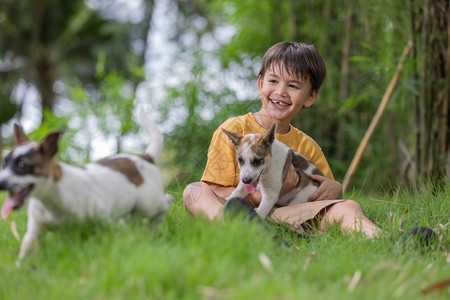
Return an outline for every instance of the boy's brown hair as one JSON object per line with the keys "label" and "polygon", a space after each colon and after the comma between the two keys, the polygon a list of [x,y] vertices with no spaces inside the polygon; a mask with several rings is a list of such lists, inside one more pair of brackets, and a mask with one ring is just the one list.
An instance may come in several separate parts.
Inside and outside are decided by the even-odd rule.
{"label": "boy's brown hair", "polygon": [[266,71],[275,67],[275,66],[279,67],[282,71],[286,70],[288,74],[297,78],[299,75],[301,79],[310,81],[312,91],[318,91],[326,76],[326,67],[323,59],[314,46],[303,43],[293,42],[280,42],[268,49],[263,58],[263,60],[259,75],[264,78]]}

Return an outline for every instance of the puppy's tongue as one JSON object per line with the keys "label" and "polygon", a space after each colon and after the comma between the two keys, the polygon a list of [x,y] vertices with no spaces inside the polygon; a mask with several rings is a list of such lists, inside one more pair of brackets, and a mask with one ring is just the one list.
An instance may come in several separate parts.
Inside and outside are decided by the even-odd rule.
{"label": "puppy's tongue", "polygon": [[252,193],[255,191],[258,183],[258,180],[257,180],[251,184],[245,184],[245,189],[246,187],[247,192],[251,194]]}
{"label": "puppy's tongue", "polygon": [[2,207],[1,212],[1,217],[3,220],[7,219],[7,218],[12,210],[13,210],[17,203],[17,202],[12,195],[9,195],[5,201]]}
{"label": "puppy's tongue", "polygon": [[33,188],[33,184],[17,192],[14,192],[10,191],[8,196],[5,201],[1,209],[1,218],[5,220],[9,215],[12,210],[15,209],[19,208],[24,204],[25,200],[25,198],[29,195]]}

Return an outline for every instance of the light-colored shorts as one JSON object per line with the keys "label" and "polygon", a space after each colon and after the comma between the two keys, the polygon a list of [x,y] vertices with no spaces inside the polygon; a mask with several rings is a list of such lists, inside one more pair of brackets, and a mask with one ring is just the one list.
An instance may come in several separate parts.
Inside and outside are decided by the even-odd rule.
{"label": "light-colored shorts", "polygon": [[273,208],[270,214],[269,213],[270,218],[276,222],[284,224],[293,230],[300,234],[310,234],[315,232],[312,227],[314,226],[313,221],[320,216],[320,213],[326,210],[326,208],[338,202],[345,201],[343,200],[323,200],[321,201],[317,201],[283,207]]}
{"label": "light-colored shorts", "polygon": [[[285,225],[299,234],[316,234],[312,227],[314,226],[313,221],[317,218],[321,217],[320,214],[326,210],[326,208],[336,203],[344,201],[345,200],[324,200],[320,201],[317,201],[282,207],[274,207],[268,216],[274,221]],[[213,191],[214,193],[223,205],[226,201],[224,197]]]}

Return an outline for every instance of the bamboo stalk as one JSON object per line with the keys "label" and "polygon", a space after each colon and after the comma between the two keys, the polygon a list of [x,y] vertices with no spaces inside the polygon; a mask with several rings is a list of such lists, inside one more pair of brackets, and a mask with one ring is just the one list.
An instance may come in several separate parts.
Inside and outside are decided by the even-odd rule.
{"label": "bamboo stalk", "polygon": [[391,97],[397,83],[406,58],[409,54],[412,47],[412,42],[408,40],[408,42],[397,65],[396,70],[385,92],[378,108],[361,142],[351,163],[349,168],[346,173],[343,182],[343,191],[345,192],[349,184],[350,180],[358,165],[362,155],[380,119],[383,114],[386,107]]}

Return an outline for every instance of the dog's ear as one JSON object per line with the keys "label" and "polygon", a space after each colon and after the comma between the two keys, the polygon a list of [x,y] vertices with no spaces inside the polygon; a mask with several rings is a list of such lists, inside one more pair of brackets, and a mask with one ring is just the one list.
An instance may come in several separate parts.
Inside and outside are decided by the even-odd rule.
{"label": "dog's ear", "polygon": [[58,151],[58,143],[59,137],[62,133],[62,131],[55,131],[47,134],[44,138],[39,145],[39,151],[40,151],[46,156],[50,158],[54,156],[55,156]]}
{"label": "dog's ear", "polygon": [[268,147],[272,145],[275,139],[276,125],[276,123],[273,123],[272,125],[264,134],[262,142],[263,142],[264,146]]}
{"label": "dog's ear", "polygon": [[14,125],[14,145],[17,146],[23,144],[25,144],[29,142],[29,140],[25,133],[24,132],[22,127],[16,123]]}
{"label": "dog's ear", "polygon": [[243,136],[237,133],[231,132],[226,130],[222,128],[221,128],[222,130],[227,136],[230,140],[233,145],[236,146],[239,144]]}

